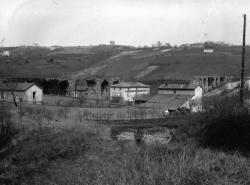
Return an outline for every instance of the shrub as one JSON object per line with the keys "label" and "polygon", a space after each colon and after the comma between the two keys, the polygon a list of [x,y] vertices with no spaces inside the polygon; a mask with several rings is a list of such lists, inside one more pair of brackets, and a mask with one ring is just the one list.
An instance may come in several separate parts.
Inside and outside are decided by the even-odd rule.
{"label": "shrub", "polygon": [[49,124],[50,124],[50,120],[51,122],[54,118],[54,114],[52,110],[44,109],[44,116],[48,123]]}
{"label": "shrub", "polygon": [[211,99],[207,99],[203,101],[204,112],[191,116],[189,118],[188,124],[184,124],[184,125],[179,131],[183,132],[189,137],[194,137],[198,143],[202,146],[228,150],[238,150],[243,152],[250,151],[250,137],[249,133],[250,129],[250,116],[247,109],[240,104],[238,95],[231,97],[216,97]]}
{"label": "shrub", "polygon": [[216,148],[221,148],[229,150],[237,150],[245,152],[250,151],[250,120],[250,116],[237,116],[231,115],[233,116],[230,116],[214,119],[204,127],[200,134],[200,142],[202,145],[211,147]]}

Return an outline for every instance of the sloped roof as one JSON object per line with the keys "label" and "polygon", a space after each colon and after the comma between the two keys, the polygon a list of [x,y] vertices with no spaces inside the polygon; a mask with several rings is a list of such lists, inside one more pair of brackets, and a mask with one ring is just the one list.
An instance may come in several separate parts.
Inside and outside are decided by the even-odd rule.
{"label": "sloped roof", "polygon": [[183,90],[181,89],[186,90],[194,90],[196,86],[193,84],[176,84],[178,83],[172,84],[165,83],[161,85],[160,84],[159,89],[174,89]]}
{"label": "sloped roof", "polygon": [[191,97],[187,95],[169,94],[157,94],[157,95],[151,98],[146,104],[150,105],[149,106],[154,104],[155,105],[160,105],[161,108],[172,110],[175,110],[180,107],[187,102],[190,97],[191,99]]}
{"label": "sloped roof", "polygon": [[151,86],[138,82],[121,82],[118,84],[112,85],[111,87],[125,88],[132,87],[143,87],[141,88],[145,87],[148,88]]}
{"label": "sloped roof", "polygon": [[7,84],[7,83],[0,84],[0,90],[2,90],[9,91],[13,89],[15,91],[25,91],[34,85],[36,84],[32,83],[28,83],[24,82],[26,83],[11,83]]}
{"label": "sloped roof", "polygon": [[141,100],[146,101],[150,100],[153,96],[154,95],[146,94],[144,95],[137,96],[133,99],[135,100],[139,100],[140,101]]}

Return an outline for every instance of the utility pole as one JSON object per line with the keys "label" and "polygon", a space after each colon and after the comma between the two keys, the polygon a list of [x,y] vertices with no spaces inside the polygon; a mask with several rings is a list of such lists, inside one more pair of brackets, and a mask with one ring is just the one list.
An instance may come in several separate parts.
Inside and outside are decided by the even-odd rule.
{"label": "utility pole", "polygon": [[244,20],[243,29],[243,38],[242,53],[242,59],[241,78],[240,93],[240,101],[243,106],[243,99],[244,83],[244,75],[245,59],[245,41],[246,25],[246,14],[243,15]]}

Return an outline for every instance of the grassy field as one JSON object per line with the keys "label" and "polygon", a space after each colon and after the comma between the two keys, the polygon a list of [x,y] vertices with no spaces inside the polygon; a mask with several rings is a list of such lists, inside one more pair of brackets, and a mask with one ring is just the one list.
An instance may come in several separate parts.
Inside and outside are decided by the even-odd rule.
{"label": "grassy field", "polygon": [[[239,106],[238,97],[229,99],[217,99],[212,102],[214,107],[211,111],[191,116],[173,119],[165,119],[149,122],[145,120],[124,122],[96,122],[79,119],[76,108],[29,106],[10,109],[12,113],[11,120],[19,127],[19,132],[12,139],[6,151],[1,148],[0,153],[0,184],[25,184],[40,185],[45,184],[52,185],[56,184],[60,185],[97,184],[104,185],[115,184],[122,185],[126,184],[151,185],[165,184],[180,185],[234,185],[239,184],[246,185],[250,183],[250,169],[249,150],[243,152],[240,147],[249,148],[249,113]],[[132,140],[123,141],[112,139],[112,134],[120,133],[116,129],[136,128],[145,129],[153,127],[156,131],[161,130],[161,126],[169,125],[178,120],[182,126],[176,128],[171,142],[167,144],[154,143],[148,144],[142,140],[138,143]],[[202,133],[204,137],[202,143],[198,139]],[[232,148],[227,147],[229,141]],[[219,146],[213,145],[219,143]]]}

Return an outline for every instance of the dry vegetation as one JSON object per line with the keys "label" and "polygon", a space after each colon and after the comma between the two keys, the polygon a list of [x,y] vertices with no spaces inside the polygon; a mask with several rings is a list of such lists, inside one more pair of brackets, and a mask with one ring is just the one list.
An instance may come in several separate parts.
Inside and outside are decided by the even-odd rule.
{"label": "dry vegetation", "polygon": [[[104,139],[102,135],[105,130],[101,125],[96,125],[92,122],[80,121],[73,109],[67,108],[54,108],[21,106],[18,110],[18,115],[6,107],[1,107],[5,114],[1,114],[2,123],[11,123],[16,120],[25,127],[18,127],[18,132],[11,126],[9,138],[1,144],[0,173],[0,184],[54,184],[66,185],[73,184],[116,184],[120,185],[129,184],[147,185],[158,184],[183,185],[203,185],[246,184],[250,183],[249,137],[249,114],[247,109],[241,107],[238,101],[238,97],[226,98],[217,97],[216,99],[204,101],[204,104],[207,108],[205,112],[186,117],[183,126],[178,128],[171,142],[166,145],[141,143],[137,144],[131,141],[119,141],[108,138]],[[64,121],[79,122],[74,126],[67,128],[63,126],[55,128],[56,120],[60,120],[62,126]],[[6,134],[2,126],[1,133]],[[162,119],[161,122],[171,121]],[[143,128],[142,121],[139,128]]]}

